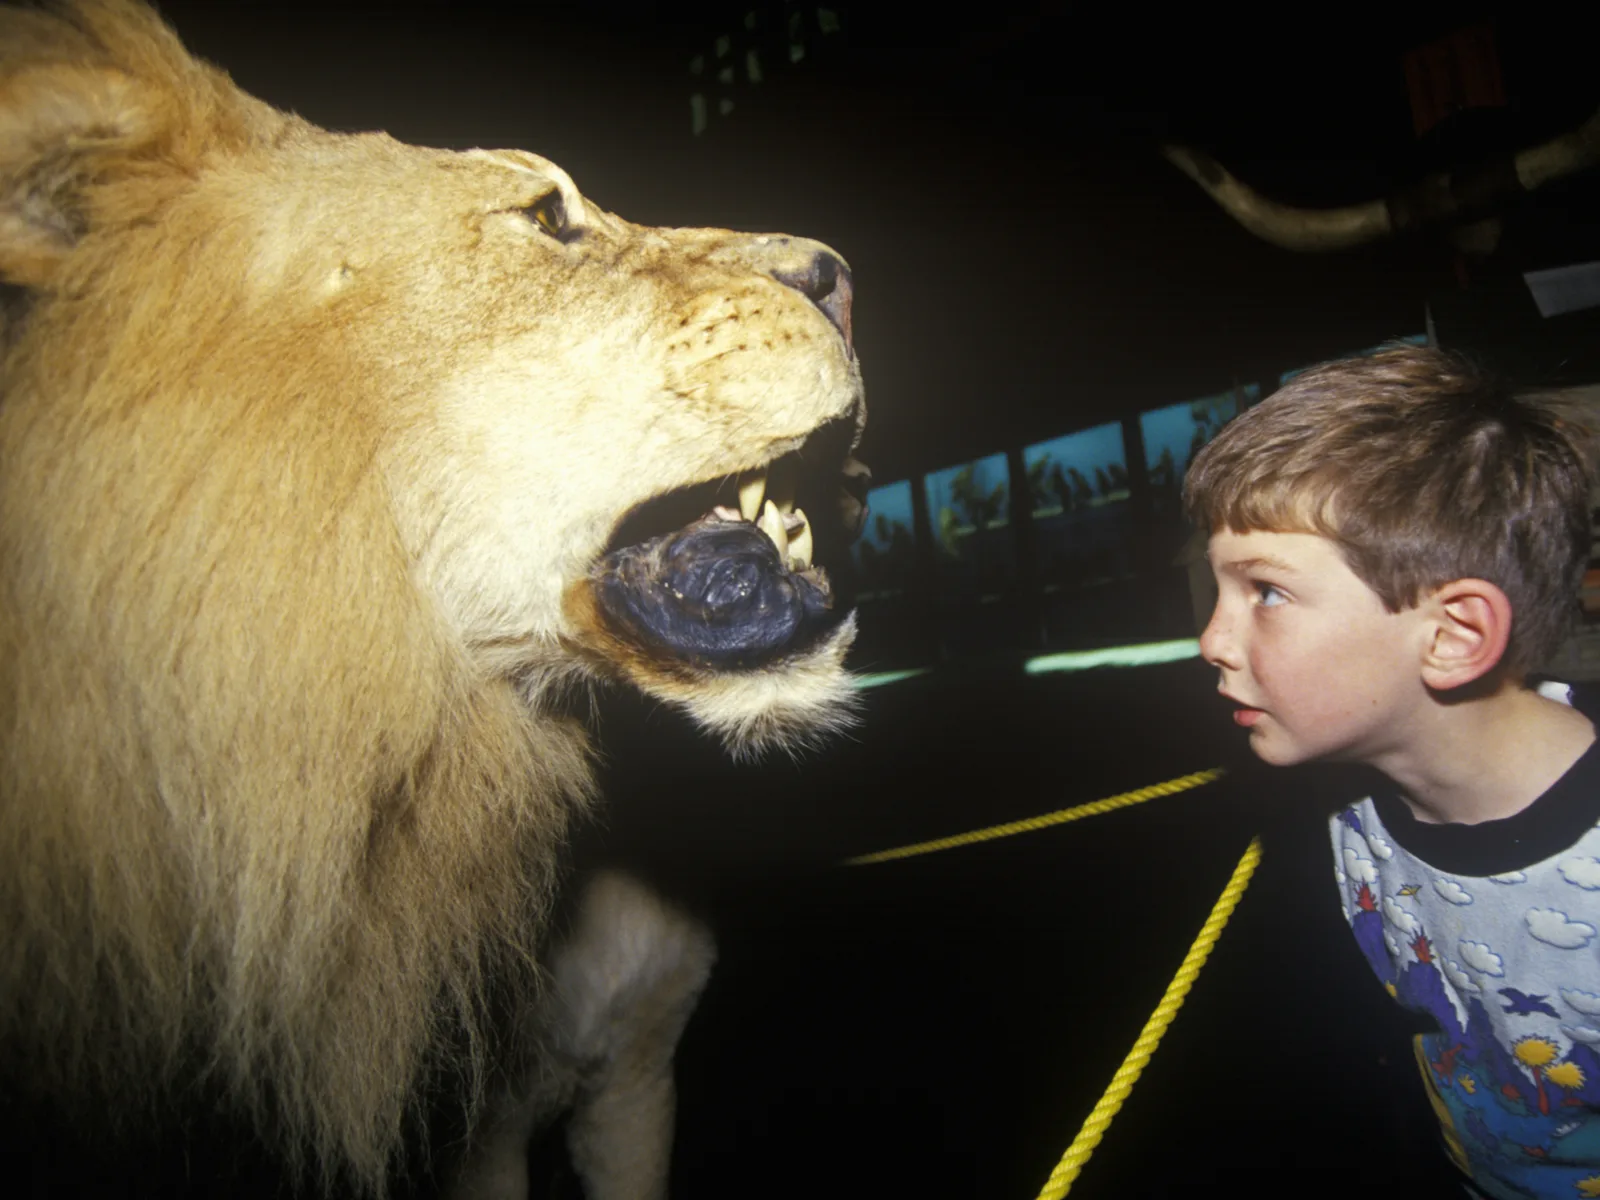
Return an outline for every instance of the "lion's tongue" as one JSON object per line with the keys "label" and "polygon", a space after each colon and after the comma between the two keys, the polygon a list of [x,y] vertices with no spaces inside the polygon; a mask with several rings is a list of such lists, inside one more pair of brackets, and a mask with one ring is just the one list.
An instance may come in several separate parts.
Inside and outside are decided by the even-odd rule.
{"label": "lion's tongue", "polygon": [[607,613],[640,640],[689,660],[717,666],[751,665],[768,660],[803,639],[826,618],[833,600],[823,573],[798,566],[793,539],[788,541],[783,519],[769,499],[757,524],[714,513],[676,533],[618,550],[601,561],[595,579],[597,597]]}

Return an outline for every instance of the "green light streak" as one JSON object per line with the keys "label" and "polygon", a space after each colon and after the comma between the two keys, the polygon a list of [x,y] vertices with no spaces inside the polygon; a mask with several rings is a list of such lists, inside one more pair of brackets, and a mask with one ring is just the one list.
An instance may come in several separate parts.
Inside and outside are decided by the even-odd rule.
{"label": "green light streak", "polygon": [[1102,666],[1142,666],[1175,661],[1199,656],[1200,651],[1198,639],[1181,639],[1170,641],[1106,648],[1090,651],[1060,653],[1030,658],[1024,664],[1024,672],[1031,675],[1053,672],[1076,671]]}
{"label": "green light streak", "polygon": [[[1104,648],[1090,651],[1056,653],[1027,659],[1023,665],[1024,672],[1030,675],[1084,670],[1104,666],[1133,667],[1171,662],[1200,656],[1198,639],[1179,639],[1169,641]],[[919,668],[855,675],[852,684],[859,691],[894,683],[930,673],[933,667]]]}
{"label": "green light streak", "polygon": [[929,673],[933,668],[921,668],[856,675],[853,680],[854,687],[859,691],[888,684]]}

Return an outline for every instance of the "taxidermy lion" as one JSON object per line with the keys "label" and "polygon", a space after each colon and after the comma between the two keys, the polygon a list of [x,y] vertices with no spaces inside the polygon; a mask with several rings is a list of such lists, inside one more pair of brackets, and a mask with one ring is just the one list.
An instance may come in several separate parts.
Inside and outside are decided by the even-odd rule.
{"label": "taxidermy lion", "polygon": [[592,680],[622,680],[687,711],[738,754],[797,745],[845,722],[851,690],[842,661],[855,629],[814,560],[842,475],[865,418],[846,266],[827,246],[785,236],[638,227],[595,207],[553,163],[521,151],[450,153],[325,131],[241,92],[221,71],[191,58],[151,10],[120,0],[0,9],[0,1056],[12,1101],[137,1124],[201,1096],[240,1118],[302,1184],[376,1194],[394,1185],[431,1093],[458,1084],[456,1112],[474,1125],[457,1192],[514,1196],[526,1187],[521,1138],[556,1108],[575,1103],[570,1143],[593,1198],[660,1195],[670,1137],[670,1054],[711,962],[705,930],[626,877],[598,878],[548,951],[560,845],[593,789],[581,694]]}

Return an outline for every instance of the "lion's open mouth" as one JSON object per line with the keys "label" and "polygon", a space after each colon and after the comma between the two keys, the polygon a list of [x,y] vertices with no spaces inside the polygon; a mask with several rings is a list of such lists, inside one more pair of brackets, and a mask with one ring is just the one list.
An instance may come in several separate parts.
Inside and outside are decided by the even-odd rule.
{"label": "lion's open mouth", "polygon": [[759,667],[810,647],[844,618],[828,575],[816,555],[852,541],[864,515],[865,471],[846,472],[848,441],[840,449],[838,431],[824,427],[798,450],[759,470],[674,492],[639,507],[625,517],[590,577],[598,605],[616,631],[651,654],[714,670]]}

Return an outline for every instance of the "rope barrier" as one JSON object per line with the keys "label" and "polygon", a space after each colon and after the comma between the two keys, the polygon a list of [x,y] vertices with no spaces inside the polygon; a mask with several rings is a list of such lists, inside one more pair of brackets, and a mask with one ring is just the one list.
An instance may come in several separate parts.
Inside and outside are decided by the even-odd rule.
{"label": "rope barrier", "polygon": [[1061,1200],[1081,1171],[1171,1023],[1261,859],[1260,839],[1253,839],[1162,998],[1108,1087],[1040,1192],[1038,1200]]}
{"label": "rope barrier", "polygon": [[1082,805],[1018,821],[850,858],[842,865],[851,866],[881,863],[1033,831],[1103,813],[1156,798],[1177,793],[1207,784],[1225,773],[1220,767],[1197,772],[1143,788]]}
{"label": "rope barrier", "polygon": [[[1040,1192],[1038,1200],[1062,1200],[1103,1137],[1182,1004],[1261,860],[1260,840],[1254,838],[1244,854],[1165,993],[1107,1088]],[[1212,768],[1093,802],[1031,818],[851,858],[842,865],[851,866],[886,862],[1033,831],[1103,813],[1208,784],[1225,774],[1222,768]]]}

